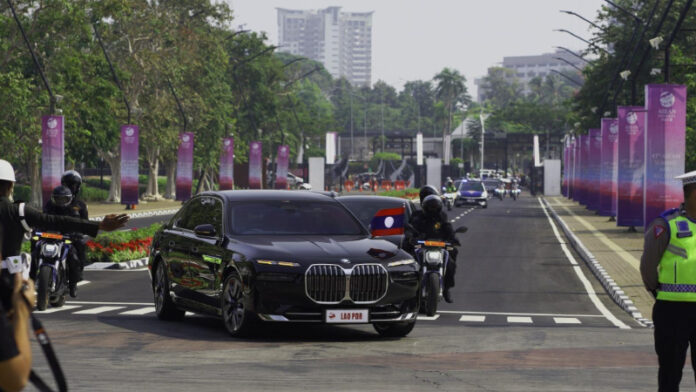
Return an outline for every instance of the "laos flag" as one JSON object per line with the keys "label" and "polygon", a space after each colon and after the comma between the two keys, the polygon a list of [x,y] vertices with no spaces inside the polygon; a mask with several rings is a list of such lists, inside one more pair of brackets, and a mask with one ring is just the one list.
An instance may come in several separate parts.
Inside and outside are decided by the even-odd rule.
{"label": "laos flag", "polygon": [[377,212],[373,218],[370,225],[371,232],[373,236],[378,237],[385,236],[400,235],[404,233],[404,225],[405,207],[400,208],[382,209]]}

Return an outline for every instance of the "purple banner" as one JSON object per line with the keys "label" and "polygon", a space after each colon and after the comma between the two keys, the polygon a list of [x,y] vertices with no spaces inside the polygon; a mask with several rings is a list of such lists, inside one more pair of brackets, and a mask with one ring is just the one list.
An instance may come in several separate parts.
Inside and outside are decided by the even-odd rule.
{"label": "purple banner", "polygon": [[619,132],[618,119],[614,118],[603,118],[601,121],[601,136],[599,186],[598,190],[600,195],[599,212],[600,216],[616,216],[617,179],[618,132]]}
{"label": "purple banner", "polygon": [[286,145],[282,145],[278,147],[276,176],[275,187],[277,189],[287,189],[288,185],[287,176],[289,164],[289,147]]}
{"label": "purple banner", "polygon": [[179,135],[180,144],[178,150],[177,170],[176,177],[176,201],[185,201],[191,198],[193,179],[193,160],[194,138],[193,133],[186,132]]}
{"label": "purple banner", "polygon": [[223,143],[221,155],[219,179],[219,190],[234,190],[234,137],[228,137],[223,139]]}
{"label": "purple banner", "polygon": [[584,192],[585,184],[584,177],[585,173],[584,164],[585,166],[588,136],[589,135],[579,135],[576,139],[576,153],[575,176],[576,174],[575,183],[575,188],[574,200],[581,204],[585,204]]}
{"label": "purple banner", "polygon": [[121,204],[138,204],[139,194],[139,164],[138,160],[139,154],[139,128],[135,125],[123,125],[121,128]]}
{"label": "purple banner", "polygon": [[569,164],[568,159],[569,153],[568,155],[569,145],[569,140],[567,136],[564,142],[563,157],[563,173],[561,191],[562,195],[568,197],[568,175],[569,173],[568,168]]}
{"label": "purple banner", "polygon": [[646,99],[645,162],[644,215],[646,227],[665,210],[679,206],[683,200],[682,182],[673,178],[684,173],[685,163],[686,100],[686,87],[682,85],[672,85],[658,84],[656,85],[647,85],[645,89]]}
{"label": "purple banner", "polygon": [[249,164],[249,189],[262,189],[262,141],[255,141],[250,143]]}
{"label": "purple banner", "polygon": [[617,111],[619,128],[618,163],[617,226],[631,226],[640,227],[644,226],[643,211],[644,142],[645,114],[644,108],[639,106],[619,106]]}
{"label": "purple banner", "polygon": [[53,189],[61,184],[60,180],[64,170],[64,116],[42,116],[42,163],[41,167],[42,185],[42,196],[44,205],[50,200]]}
{"label": "purple banner", "polygon": [[590,139],[588,154],[587,167],[586,186],[585,190],[586,194],[586,205],[589,210],[598,211],[600,202],[600,167],[602,139],[601,129],[590,129],[589,134],[589,141]]}
{"label": "purple banner", "polygon": [[573,136],[570,141],[569,152],[569,172],[570,174],[568,184],[569,182],[568,191],[568,198],[574,198],[575,191],[576,163],[576,138]]}

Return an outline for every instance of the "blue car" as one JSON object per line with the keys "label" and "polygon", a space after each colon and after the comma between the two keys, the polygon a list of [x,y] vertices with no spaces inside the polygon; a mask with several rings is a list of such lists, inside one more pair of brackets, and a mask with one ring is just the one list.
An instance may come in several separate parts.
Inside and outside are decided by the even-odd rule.
{"label": "blue car", "polygon": [[455,207],[468,204],[479,205],[483,208],[487,208],[488,204],[488,193],[481,181],[473,180],[469,180],[465,181],[462,181],[458,188],[457,195],[455,202]]}

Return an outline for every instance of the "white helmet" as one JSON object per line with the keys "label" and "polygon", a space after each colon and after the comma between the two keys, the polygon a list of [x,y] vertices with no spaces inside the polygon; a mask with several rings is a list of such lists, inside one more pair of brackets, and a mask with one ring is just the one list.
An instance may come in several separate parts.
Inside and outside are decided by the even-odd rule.
{"label": "white helmet", "polygon": [[16,181],[15,177],[15,173],[13,168],[12,166],[8,161],[0,159],[0,180],[14,182]]}

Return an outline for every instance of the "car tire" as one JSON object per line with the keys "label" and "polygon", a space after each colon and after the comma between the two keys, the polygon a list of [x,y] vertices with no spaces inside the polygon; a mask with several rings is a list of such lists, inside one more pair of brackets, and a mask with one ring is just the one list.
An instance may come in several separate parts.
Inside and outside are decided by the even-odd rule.
{"label": "car tire", "polygon": [[160,320],[173,321],[182,320],[185,315],[185,311],[178,309],[172,300],[169,291],[169,284],[165,266],[161,260],[156,266],[154,276],[155,274],[155,279],[153,287],[154,300],[155,304],[155,311],[157,316]]}
{"label": "car tire", "polygon": [[383,337],[404,337],[408,335],[413,329],[415,327],[416,321],[393,323],[374,323],[373,326],[379,335]]}
{"label": "car tire", "polygon": [[246,295],[244,292],[244,285],[239,276],[233,272],[227,276],[224,282],[221,300],[221,312],[224,326],[228,333],[234,337],[246,337],[250,335],[258,319],[256,315],[246,309],[245,304]]}

